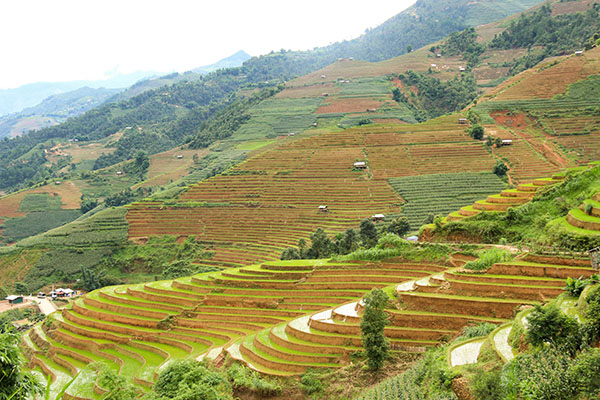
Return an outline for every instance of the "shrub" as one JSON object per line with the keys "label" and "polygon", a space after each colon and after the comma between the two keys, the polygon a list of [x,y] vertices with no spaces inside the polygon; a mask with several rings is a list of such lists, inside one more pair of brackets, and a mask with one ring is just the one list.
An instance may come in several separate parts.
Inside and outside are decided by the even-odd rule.
{"label": "shrub", "polygon": [[590,399],[600,396],[600,369],[600,348],[594,348],[579,354],[571,368],[572,373],[570,374],[577,380],[579,392]]}
{"label": "shrub", "polygon": [[546,343],[550,343],[572,354],[579,348],[581,340],[579,325],[575,319],[566,315],[554,304],[543,307],[536,305],[534,310],[528,315],[528,329],[526,335],[527,341],[534,346],[540,347]]}
{"label": "shrub", "polygon": [[300,383],[301,383],[301,389],[305,394],[309,395],[322,392],[323,390],[323,386],[322,382],[318,378],[318,374],[312,371],[308,371],[302,375]]}
{"label": "shrub", "polygon": [[482,368],[478,368],[471,382],[472,393],[476,399],[496,400],[500,400],[504,399],[501,387],[501,369],[494,369],[490,371],[486,371]]}
{"label": "shrub", "polygon": [[497,325],[488,322],[484,322],[478,324],[464,327],[461,336],[456,340],[461,340],[468,339],[476,337],[485,336],[489,335],[493,330],[497,328]]}
{"label": "shrub", "polygon": [[465,269],[476,270],[484,270],[490,267],[494,264],[499,262],[503,262],[507,261],[511,259],[511,255],[508,251],[494,247],[490,249],[484,251],[479,255],[479,259],[467,262],[464,266]]}
{"label": "shrub", "polygon": [[165,369],[161,371],[154,387],[155,392],[163,399],[191,400],[198,399],[225,400],[232,397],[231,385],[226,378],[213,368],[204,363],[199,363],[194,360],[184,360],[171,362]]}
{"label": "shrub", "polygon": [[234,363],[227,370],[227,375],[232,382],[234,388],[243,389],[254,392],[262,398],[278,394],[281,392],[281,387],[276,383],[270,380],[263,378],[256,372],[251,370],[240,364]]}
{"label": "shrub", "polygon": [[587,285],[586,280],[582,279],[584,277],[574,278],[569,277],[567,278],[565,287],[563,289],[568,292],[570,296],[578,298]]}
{"label": "shrub", "polygon": [[507,399],[569,400],[576,392],[577,381],[569,370],[571,359],[569,355],[551,346],[544,346],[538,351],[523,354],[517,357],[503,368],[501,379],[501,394]]}
{"label": "shrub", "polygon": [[492,172],[496,175],[500,177],[505,176],[508,171],[508,168],[505,163],[499,160],[498,160],[494,166]]}

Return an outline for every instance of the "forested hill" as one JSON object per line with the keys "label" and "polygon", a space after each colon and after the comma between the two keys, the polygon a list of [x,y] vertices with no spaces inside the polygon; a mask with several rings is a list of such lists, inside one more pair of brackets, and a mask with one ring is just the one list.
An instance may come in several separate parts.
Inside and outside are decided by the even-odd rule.
{"label": "forested hill", "polygon": [[413,6],[389,19],[378,27],[368,30],[362,35],[354,40],[341,42],[309,51],[295,51],[279,52],[252,58],[243,65],[257,74],[268,69],[268,75],[285,79],[306,74],[330,64],[339,58],[347,58],[352,57],[358,60],[379,61],[399,56],[410,50],[419,48],[442,39],[453,32],[499,20],[525,10],[542,2],[541,0],[482,0],[478,1],[464,0],[418,0]]}
{"label": "forested hill", "polygon": [[[159,87],[118,103],[106,104],[57,126],[44,129],[12,140],[0,142],[0,189],[6,189],[52,176],[53,172],[46,167],[43,143],[51,139],[69,139],[85,141],[102,139],[131,127],[122,138],[118,139],[116,153],[98,158],[95,168],[101,168],[132,157],[137,150],[145,150],[149,153],[155,153],[184,143],[198,132],[201,124],[234,100],[239,89],[251,89],[275,85],[282,81],[311,72],[331,63],[340,57],[352,57],[370,60],[378,60],[398,56],[411,48],[416,48],[441,38],[452,32],[473,24],[484,23],[500,16],[505,16],[540,2],[536,0],[509,1],[487,0],[472,2],[466,0],[450,1],[419,0],[415,5],[353,41],[340,43],[306,52],[280,52],[250,59],[242,67],[217,71],[201,77],[196,74],[178,75],[172,85]],[[486,7],[493,6],[497,13],[492,15]],[[208,143],[203,139],[198,142]]]}

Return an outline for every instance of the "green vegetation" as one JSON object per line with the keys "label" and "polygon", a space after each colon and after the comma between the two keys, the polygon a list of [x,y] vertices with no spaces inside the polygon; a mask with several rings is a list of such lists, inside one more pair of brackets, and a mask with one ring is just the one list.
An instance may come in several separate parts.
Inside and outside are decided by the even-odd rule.
{"label": "green vegetation", "polygon": [[177,361],[169,364],[160,374],[154,388],[156,395],[155,399],[184,400],[204,399],[219,400],[226,400],[232,398],[232,388],[226,377],[208,364],[195,362],[194,360],[186,360],[184,361]]}
{"label": "green vegetation", "polygon": [[445,81],[429,76],[425,74],[412,71],[408,71],[407,73],[398,75],[398,79],[402,81],[406,88],[410,88],[414,87],[416,90],[409,89],[403,90],[396,87],[393,91],[393,96],[395,101],[405,104],[414,111],[416,120],[420,122],[451,112],[459,111],[473,101],[477,96],[476,82],[471,74],[463,74]]}
{"label": "green vegetation", "polygon": [[436,348],[428,351],[424,356],[405,372],[394,377],[390,378],[371,388],[356,398],[356,400],[394,400],[417,399],[432,399],[436,398],[452,400],[457,399],[456,395],[451,391],[451,381],[457,374],[449,370],[444,355],[445,353],[443,348]]}
{"label": "green vegetation", "polygon": [[363,298],[365,307],[360,325],[364,350],[367,360],[368,367],[372,370],[377,370],[382,367],[388,354],[390,345],[388,340],[384,334],[385,325],[389,325],[388,316],[384,310],[387,306],[389,299],[387,295],[380,289],[374,289]]}
{"label": "green vegetation", "polygon": [[512,243],[527,242],[539,245],[586,251],[600,244],[597,236],[582,234],[561,223],[570,209],[577,208],[584,199],[589,198],[600,189],[598,181],[600,174],[600,167],[594,167],[583,171],[577,170],[569,173],[564,181],[546,189],[530,202],[518,207],[510,208],[504,213],[493,213],[483,212],[477,215],[458,221],[451,221],[446,224],[435,229],[434,234],[440,237],[457,233],[470,238],[476,238],[486,243],[497,243],[502,238]]}
{"label": "green vegetation", "polygon": [[476,42],[478,36],[473,27],[459,32],[453,32],[447,39],[441,47],[442,54],[452,56],[460,55],[468,62],[469,66],[475,66],[479,61],[479,57],[484,51],[486,47]]}
{"label": "green vegetation", "polygon": [[440,214],[444,215],[457,210],[491,194],[498,193],[507,186],[492,173],[466,173],[440,174],[399,178],[393,178],[389,180],[390,184],[402,197],[407,203],[403,206],[402,215],[407,217],[412,230],[417,230],[425,221],[429,214],[436,215]]}
{"label": "green vegetation", "polygon": [[493,264],[501,262],[509,261],[512,257],[510,253],[506,250],[500,249],[495,247],[490,249],[484,250],[478,254],[479,258],[476,260],[470,261],[465,264],[463,268],[476,271],[481,271],[490,268]]}
{"label": "green vegetation", "polygon": [[8,242],[13,242],[48,231],[52,229],[66,224],[78,218],[81,214],[80,210],[58,210],[54,211],[37,211],[28,213],[25,217],[11,218],[5,220],[3,226],[3,241]]}
{"label": "green vegetation", "polygon": [[[498,49],[523,48],[530,49],[528,54],[512,62],[510,73],[515,74],[532,67],[544,59],[550,56],[563,54],[568,51],[580,50],[591,37],[600,30],[599,12],[600,6],[596,4],[586,12],[553,16],[551,6],[546,4],[533,13],[524,13],[516,20],[511,22],[508,29],[499,34],[490,42],[489,47]],[[535,46],[544,46],[543,50],[531,50]]]}
{"label": "green vegetation", "polygon": [[18,336],[12,333],[0,333],[0,398],[5,399],[26,400],[37,394],[41,394],[43,390],[32,373],[24,370],[23,363],[18,346]]}

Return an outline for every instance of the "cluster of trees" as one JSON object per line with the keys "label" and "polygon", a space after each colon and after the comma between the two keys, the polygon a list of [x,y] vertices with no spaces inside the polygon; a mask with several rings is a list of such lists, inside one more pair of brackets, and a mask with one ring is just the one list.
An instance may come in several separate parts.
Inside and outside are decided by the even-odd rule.
{"label": "cluster of trees", "polygon": [[468,73],[452,78],[447,81],[443,81],[437,78],[413,71],[409,71],[404,74],[400,74],[398,77],[407,88],[415,87],[415,91],[408,89],[404,92],[398,88],[393,88],[393,97],[395,101],[403,103],[409,106],[413,112],[417,121],[421,122],[450,112],[454,112],[462,109],[474,100],[478,94],[476,82],[472,75]]}
{"label": "cluster of trees", "polygon": [[485,46],[476,42],[478,36],[474,28],[469,28],[459,32],[453,32],[444,43],[441,47],[442,54],[444,55],[453,56],[460,55],[467,61],[469,66],[474,66],[478,64],[480,55],[485,51]]}
{"label": "cluster of trees", "polygon": [[[546,4],[535,12],[521,15],[517,20],[512,21],[508,29],[497,35],[488,45],[492,48],[503,49],[518,48],[528,48],[529,52],[524,56],[512,62],[510,66],[510,73],[515,74],[534,66],[547,57],[563,54],[586,47],[590,48],[595,43],[594,38],[600,30],[600,4],[596,3],[588,11],[581,13],[568,14],[553,16],[551,6]],[[531,49],[536,46],[543,46],[542,49]]]}
{"label": "cluster of trees", "polygon": [[288,248],[283,251],[281,257],[282,260],[300,259],[314,259],[331,257],[333,255],[345,255],[351,253],[360,248],[371,248],[375,246],[382,235],[386,233],[391,233],[401,236],[410,231],[410,225],[407,218],[401,217],[394,220],[387,225],[379,229],[370,219],[365,219],[361,222],[359,230],[349,229],[342,233],[338,233],[333,239],[329,238],[322,228],[318,228],[315,232],[310,235],[310,247],[308,247],[306,240],[300,238],[297,248]]}

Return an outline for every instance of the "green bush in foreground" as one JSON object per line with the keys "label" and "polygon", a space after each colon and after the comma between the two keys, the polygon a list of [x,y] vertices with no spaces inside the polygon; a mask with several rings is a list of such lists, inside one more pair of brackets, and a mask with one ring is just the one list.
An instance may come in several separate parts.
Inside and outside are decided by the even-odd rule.
{"label": "green bush in foreground", "polygon": [[156,399],[190,400],[204,399],[209,400],[228,400],[233,398],[231,385],[225,376],[213,368],[204,363],[199,363],[193,360],[183,360],[171,363],[161,372],[155,385],[154,390],[157,396]]}

